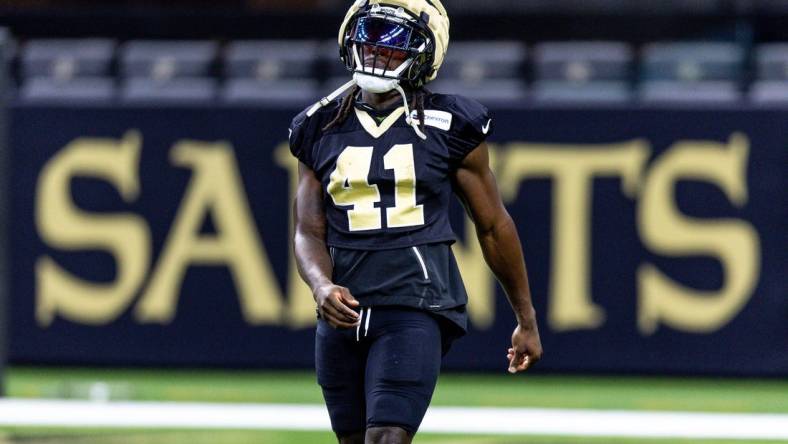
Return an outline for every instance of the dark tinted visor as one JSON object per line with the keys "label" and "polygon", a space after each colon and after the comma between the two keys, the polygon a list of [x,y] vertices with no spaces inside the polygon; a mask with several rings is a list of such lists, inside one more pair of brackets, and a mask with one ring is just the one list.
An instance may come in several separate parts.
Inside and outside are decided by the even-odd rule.
{"label": "dark tinted visor", "polygon": [[408,48],[411,32],[410,27],[379,18],[364,17],[359,19],[356,29],[354,40],[364,43],[384,45],[405,50]]}

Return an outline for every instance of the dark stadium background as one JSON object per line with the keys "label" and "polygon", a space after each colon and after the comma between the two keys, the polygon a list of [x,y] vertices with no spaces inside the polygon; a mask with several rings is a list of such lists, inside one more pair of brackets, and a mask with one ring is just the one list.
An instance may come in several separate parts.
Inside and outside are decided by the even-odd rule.
{"label": "dark stadium background", "polygon": [[[434,406],[738,413],[788,414],[788,288],[786,284],[788,228],[788,0],[444,0],[452,21],[449,58],[434,88],[475,97],[491,108],[495,120],[493,169],[523,242],[546,355],[524,378],[507,378],[502,357],[514,320],[501,291],[486,271],[460,207],[453,208],[452,221],[461,241],[457,246],[474,309],[471,331],[447,357]],[[295,113],[332,90],[343,75],[333,40],[350,0],[108,1],[0,1],[5,85],[0,125],[0,384],[6,397],[0,404],[0,416],[19,407],[19,400],[180,401],[321,404],[312,372],[313,334],[309,295],[296,285],[289,238],[293,164],[285,146],[288,122]],[[244,262],[258,253],[264,263],[255,288],[267,291],[241,295],[229,267],[220,260],[191,261],[164,305],[143,304],[193,184],[224,174],[238,178],[241,192],[223,182],[219,189],[248,207],[253,234],[245,233]],[[69,216],[55,205],[64,199],[90,217],[120,215],[149,231],[150,247],[131,247],[120,231],[118,245],[148,258],[142,273],[117,312],[54,287],[43,297],[41,263],[47,260],[94,287],[113,283],[122,268],[106,245],[95,248],[65,220],[47,232],[40,218]],[[128,49],[139,42],[207,42],[206,48],[188,48],[202,58],[196,73],[181,74],[183,53],[164,54],[163,71],[127,68]],[[298,54],[313,54],[300,78],[290,78],[288,62],[260,57],[255,67],[231,71],[233,47],[247,41],[285,42]],[[151,435],[162,442],[330,442],[328,432],[297,432],[284,425],[281,432]],[[67,430],[0,419],[0,442],[66,436],[78,442],[114,442],[88,422]],[[66,155],[80,150],[139,152],[139,163],[126,162],[128,178],[111,181],[85,158],[70,164]],[[549,431],[524,433],[514,438],[541,443],[643,442],[605,438]],[[74,39],[98,40],[101,67],[85,76]],[[560,201],[558,181],[572,181],[567,165],[580,158],[594,172]],[[206,211],[192,237],[217,235],[217,214]],[[107,433],[124,442],[150,442],[121,427]],[[47,179],[71,187],[63,194],[43,192]],[[458,437],[426,433],[425,442],[461,442]],[[487,430],[476,442],[514,442]],[[677,436],[654,443],[713,442]],[[656,281],[675,283],[680,289],[653,291]],[[561,236],[573,239],[571,247],[558,252]],[[265,299],[265,304],[247,306],[244,297]],[[490,62],[473,65],[486,48]],[[725,310],[717,303],[724,295],[731,302]],[[61,183],[54,171],[73,175]],[[708,439],[738,438],[719,432]],[[206,152],[224,153],[207,163]],[[569,41],[575,48],[549,47]]]}

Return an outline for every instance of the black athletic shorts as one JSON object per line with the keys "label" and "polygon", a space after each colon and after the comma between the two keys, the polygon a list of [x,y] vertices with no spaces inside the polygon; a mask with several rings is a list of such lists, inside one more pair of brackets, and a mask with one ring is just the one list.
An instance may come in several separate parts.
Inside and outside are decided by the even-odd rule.
{"label": "black athletic shorts", "polygon": [[467,327],[466,305],[468,298],[457,264],[449,243],[436,243],[384,250],[358,250],[335,247],[330,248],[333,265],[332,281],[339,285],[347,287],[353,296],[365,307],[398,306],[417,308],[438,316],[444,332],[444,355],[453,340],[464,335]]}
{"label": "black athletic shorts", "polygon": [[360,432],[371,427],[398,426],[412,434],[416,433],[429,405],[437,380],[442,358],[442,334],[438,318],[424,310],[402,307],[382,306],[361,308],[361,321],[359,327],[351,329],[334,329],[321,318],[318,323],[316,337],[316,361],[317,379],[322,389],[334,432],[339,436]]}

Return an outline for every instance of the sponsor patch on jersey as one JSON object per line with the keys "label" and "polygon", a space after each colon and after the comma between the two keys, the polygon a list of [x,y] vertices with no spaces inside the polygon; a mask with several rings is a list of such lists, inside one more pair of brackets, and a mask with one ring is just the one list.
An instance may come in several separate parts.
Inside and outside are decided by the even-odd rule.
{"label": "sponsor patch on jersey", "polygon": [[[425,124],[427,126],[432,126],[448,132],[451,128],[452,114],[446,111],[434,110],[424,110]],[[417,111],[413,110],[411,113],[411,118],[415,121],[419,123]]]}

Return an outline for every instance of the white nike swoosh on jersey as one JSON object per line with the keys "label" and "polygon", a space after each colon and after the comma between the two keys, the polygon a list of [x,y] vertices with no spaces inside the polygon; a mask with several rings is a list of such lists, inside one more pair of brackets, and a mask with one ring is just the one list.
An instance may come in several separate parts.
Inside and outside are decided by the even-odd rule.
{"label": "white nike swoosh on jersey", "polygon": [[482,132],[483,134],[487,134],[487,131],[488,133],[490,127],[491,119],[489,119],[487,123],[487,124],[482,127]]}

